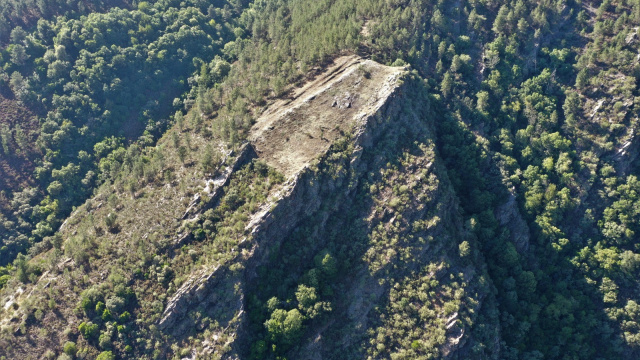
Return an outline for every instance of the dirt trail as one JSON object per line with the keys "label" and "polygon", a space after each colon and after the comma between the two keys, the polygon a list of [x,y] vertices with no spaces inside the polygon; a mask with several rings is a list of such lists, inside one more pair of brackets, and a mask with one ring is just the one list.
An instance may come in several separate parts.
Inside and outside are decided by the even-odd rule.
{"label": "dirt trail", "polygon": [[388,67],[354,56],[345,56],[336,59],[333,65],[315,79],[295,91],[292,98],[277,101],[261,115],[251,130],[249,138],[259,157],[283,173],[287,178],[296,174],[312,160],[325,153],[333,142],[344,134],[352,130],[357,121],[377,111],[380,99],[386,99],[396,84],[400,74],[406,70],[402,67]]}

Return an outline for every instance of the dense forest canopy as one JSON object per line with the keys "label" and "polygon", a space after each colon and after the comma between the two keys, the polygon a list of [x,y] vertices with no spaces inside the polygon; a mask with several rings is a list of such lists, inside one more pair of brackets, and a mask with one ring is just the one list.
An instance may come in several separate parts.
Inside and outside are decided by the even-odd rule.
{"label": "dense forest canopy", "polygon": [[[160,2],[152,6],[142,1],[135,10],[114,8],[105,13],[95,12],[77,19],[56,18],[52,21],[40,19],[31,35],[20,27],[13,28],[10,42],[1,52],[2,69],[0,75],[3,86],[10,88],[15,98],[38,113],[37,128],[29,135],[27,125],[18,123],[2,125],[3,156],[40,157],[33,173],[34,185],[14,195],[12,204],[4,204],[2,225],[7,233],[0,256],[5,263],[19,251],[53,233],[71,209],[90,194],[95,185],[120,170],[114,159],[131,161],[131,153],[127,156],[123,144],[142,136],[140,145],[150,145],[167,125],[162,120],[180,104],[173,101],[189,88],[187,78],[222,53],[224,43],[234,36],[232,14],[238,11],[240,4],[220,4],[222,8],[198,1],[192,3]],[[226,71],[220,60],[213,65],[220,72]]]}
{"label": "dense forest canopy", "polygon": [[25,28],[29,28],[35,25],[39,19],[44,19],[49,20],[59,15],[63,15],[69,17],[74,17],[87,14],[93,12],[102,12],[112,7],[129,8],[133,2],[126,0],[94,1],[77,1],[79,2],[60,0],[27,0],[23,1],[9,0],[3,0],[0,4],[0,41],[4,42],[8,40],[13,30],[19,27]]}
{"label": "dense forest canopy", "polygon": [[[424,117],[435,124],[435,149],[456,195],[469,239],[459,252],[485,261],[495,309],[479,315],[468,355],[474,358],[535,359],[635,358],[640,356],[640,296],[638,285],[640,273],[640,191],[637,136],[640,69],[640,1],[534,0],[467,1],[421,0],[279,0],[275,1],[197,0],[70,2],[1,0],[0,11],[0,94],[8,103],[28,109],[33,116],[0,121],[0,164],[7,167],[25,160],[33,164],[26,187],[0,188],[0,286],[35,284],[43,269],[28,262],[47,251],[61,252],[60,226],[74,209],[103,188],[137,197],[145,186],[174,182],[172,162],[209,174],[222,157],[215,141],[222,141],[224,151],[238,148],[263,109],[318,73],[339,55],[356,54],[384,64],[411,68],[412,101],[425,107]],[[295,271],[285,262],[275,266],[249,300],[249,358],[283,358],[294,351],[306,328],[322,327],[338,298],[339,270],[349,273],[362,259],[354,248],[368,244],[354,226],[348,239],[337,235],[318,253],[284,247],[281,254],[292,263],[306,256],[314,261]],[[78,331],[86,353],[120,357],[157,358],[180,351],[155,344],[168,339],[154,329],[163,305],[142,307],[142,299],[118,273],[98,287],[85,288],[77,312],[85,319]],[[283,181],[280,175],[256,162],[240,171],[231,184],[234,193],[188,229],[197,241],[224,243],[240,230],[262,195]],[[425,294],[429,271],[403,283],[389,296],[390,315],[373,332],[388,344],[362,351],[372,358],[439,358],[434,344],[429,348],[408,340],[402,319],[416,315],[404,306]],[[176,291],[169,259],[159,257],[141,260],[137,281],[158,277],[148,292]],[[71,249],[67,255],[88,267],[102,255],[91,253],[88,239],[72,238],[74,246],[87,250],[86,259]],[[441,282],[443,296],[454,298],[461,278],[452,277]],[[115,214],[95,221],[114,234],[119,230]],[[174,262],[184,267],[201,254],[185,250]],[[505,212],[521,213],[522,225],[504,222]],[[371,176],[370,181],[395,186],[399,199],[401,185]],[[497,319],[500,336],[482,322]],[[302,244],[309,240],[302,231],[291,236]],[[207,139],[209,146],[191,145],[199,138]],[[154,243],[151,249],[159,252],[165,248]],[[164,137],[169,145],[155,146]],[[405,129],[407,140],[415,129]]]}

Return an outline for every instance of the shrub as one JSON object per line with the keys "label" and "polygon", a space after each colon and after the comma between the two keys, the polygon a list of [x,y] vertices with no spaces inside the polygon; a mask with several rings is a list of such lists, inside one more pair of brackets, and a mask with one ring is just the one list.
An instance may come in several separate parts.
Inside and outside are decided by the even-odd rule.
{"label": "shrub", "polygon": [[79,306],[87,313],[95,309],[97,310],[98,304],[100,303],[99,298],[100,300],[103,296],[102,292],[96,287],[92,287],[86,290],[81,293],[81,297]]}
{"label": "shrub", "polygon": [[181,145],[178,149],[178,155],[181,162],[184,163],[186,159],[187,154],[188,152],[186,147],[182,146]]}
{"label": "shrub", "polygon": [[37,309],[34,313],[34,317],[39,321],[44,317],[44,313],[41,309]]}
{"label": "shrub", "polygon": [[193,233],[194,239],[198,241],[203,240],[206,236],[205,232],[202,228],[198,228],[193,231]]}
{"label": "shrub", "polygon": [[296,309],[288,311],[281,309],[277,309],[271,314],[271,318],[265,322],[265,326],[269,335],[274,342],[283,344],[286,346],[294,344],[302,334],[303,330],[303,315]]}
{"label": "shrub", "polygon": [[119,317],[120,322],[126,322],[130,319],[131,315],[128,311],[124,311]]}
{"label": "shrub", "polygon": [[126,300],[121,297],[117,296],[112,296],[107,300],[106,304],[106,308],[110,310],[115,312],[119,312],[125,305],[125,301]]}
{"label": "shrub", "polygon": [[101,315],[103,321],[108,321],[112,319],[112,314],[110,310],[109,309],[105,309],[102,313],[102,317]]}
{"label": "shrub", "polygon": [[16,275],[21,282],[25,283],[28,281],[29,269],[29,265],[26,258],[23,254],[19,254],[13,264],[16,269]]}
{"label": "shrub", "polygon": [[98,314],[100,314],[104,312],[105,308],[105,304],[101,301],[99,301],[96,305],[95,309]]}
{"label": "shrub", "polygon": [[99,347],[105,349],[110,349],[112,344],[111,343],[111,334],[107,331],[104,332],[103,331],[99,337]]}
{"label": "shrub", "polygon": [[322,252],[314,257],[314,261],[317,267],[321,269],[321,270],[327,277],[332,278],[336,274],[338,269],[338,265],[336,260],[327,250],[323,250]]}
{"label": "shrub", "polygon": [[117,232],[118,228],[117,219],[117,215],[114,213],[109,213],[105,218],[105,224],[108,230],[113,233],[113,232]]}
{"label": "shrub", "polygon": [[75,343],[71,341],[67,341],[64,345],[63,348],[63,352],[68,355],[73,356],[75,356],[77,352],[77,347]]}
{"label": "shrub", "polygon": [[90,321],[88,322],[82,322],[78,327],[78,329],[82,335],[85,339],[91,339],[95,337],[98,333],[98,325],[95,324]]}
{"label": "shrub", "polygon": [[357,70],[359,74],[367,79],[369,79],[371,78],[371,74],[369,70],[364,67],[362,64],[358,66]]}
{"label": "shrub", "polygon": [[216,163],[220,160],[214,157],[214,155],[213,150],[210,144],[206,145],[205,150],[201,159],[201,164],[202,168],[205,173],[209,173],[213,171],[215,168]]}
{"label": "shrub", "polygon": [[105,351],[101,353],[100,353],[96,359],[97,360],[115,360],[115,355],[111,352],[113,351]]}
{"label": "shrub", "polygon": [[4,288],[4,287],[7,283],[11,277],[10,275],[4,275],[0,276],[0,289]]}

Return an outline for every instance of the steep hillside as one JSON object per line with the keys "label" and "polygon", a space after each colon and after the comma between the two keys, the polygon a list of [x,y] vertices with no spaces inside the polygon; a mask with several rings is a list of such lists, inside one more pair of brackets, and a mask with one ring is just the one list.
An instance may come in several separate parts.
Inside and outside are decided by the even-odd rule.
{"label": "steep hillside", "polygon": [[[270,105],[251,130],[248,142],[227,156],[215,172],[207,174],[188,160],[170,176],[143,187],[134,194],[120,193],[116,186],[105,186],[67,220],[60,234],[64,241],[37,257],[43,272],[30,286],[11,281],[2,294],[7,302],[3,313],[5,336],[2,343],[10,356],[26,357],[49,350],[60,352],[59,345],[72,340],[86,354],[110,349],[120,354],[190,354],[194,358],[210,354],[262,358],[273,344],[276,353],[289,353],[293,358],[347,354],[354,357],[385,354],[449,356],[489,340],[473,334],[477,323],[497,329],[496,318],[480,317],[492,296],[481,257],[468,230],[463,226],[451,186],[435,151],[428,101],[423,95],[422,82],[402,68],[387,67],[355,57],[344,57],[289,98]],[[171,136],[167,135],[149,157],[174,156],[168,149]],[[407,311],[419,313],[418,323],[397,322]],[[192,152],[205,147],[202,138],[190,138]],[[394,338],[375,333],[380,326],[398,333]],[[408,301],[412,308],[396,308],[395,301]],[[140,213],[138,209],[158,209],[152,214]],[[104,224],[94,221],[101,218],[114,219]],[[382,335],[389,343],[373,341]],[[27,343],[17,340],[24,336],[31,340]],[[46,322],[47,333],[38,329]],[[405,332],[419,325],[420,331]]]}
{"label": "steep hillside", "polygon": [[130,7],[132,2],[128,0],[111,0],[70,2],[61,0],[44,0],[40,1],[30,0],[2,0],[0,3],[0,43],[5,43],[17,28],[31,28],[35,26],[39,19],[50,19],[57,16],[62,15],[69,17],[78,17],[93,12],[100,12],[113,7],[118,7],[125,8]]}
{"label": "steep hillside", "polygon": [[9,177],[0,189],[8,201],[0,206],[0,267],[13,261],[18,253],[24,253],[54,233],[73,209],[90,197],[97,186],[118,175],[120,168],[114,161],[121,161],[127,147],[135,142],[142,147],[152,145],[166,131],[171,113],[191,108],[194,96],[188,93],[196,75],[200,75],[197,85],[205,87],[221,81],[229,70],[229,63],[220,58],[225,43],[233,38],[233,25],[240,8],[232,9],[225,0],[216,6],[198,1],[141,2],[134,9],[111,7],[116,2],[106,1],[104,8],[111,8],[104,13],[89,11],[89,15],[78,17],[54,17],[50,20],[40,19],[37,28],[23,29],[15,26],[9,43],[0,50],[0,90],[3,109],[11,110],[0,117],[0,166]]}
{"label": "steep hillside", "polygon": [[640,357],[640,199],[638,130],[640,65],[640,0],[587,1],[293,0],[253,1],[166,0],[132,2],[127,9],[110,8],[112,0],[90,9],[60,3],[58,12],[79,8],[68,16],[41,19],[36,27],[15,28],[0,52],[0,240],[0,358],[158,359],[162,358],[295,359],[634,359]]}

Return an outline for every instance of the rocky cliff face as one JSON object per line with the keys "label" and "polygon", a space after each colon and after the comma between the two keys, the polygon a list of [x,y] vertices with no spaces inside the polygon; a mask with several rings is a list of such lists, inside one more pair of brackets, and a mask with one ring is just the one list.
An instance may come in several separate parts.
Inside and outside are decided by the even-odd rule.
{"label": "rocky cliff face", "polygon": [[[482,260],[476,257],[471,237],[462,226],[455,199],[444,170],[435,154],[433,133],[428,119],[428,102],[410,94],[421,90],[405,69],[388,67],[353,57],[339,59],[325,74],[295,93],[293,99],[274,104],[256,121],[248,146],[255,150],[255,157],[286,175],[286,183],[274,190],[246,222],[244,238],[240,241],[232,260],[196,271],[169,300],[159,324],[165,332],[179,337],[198,325],[192,322],[191,312],[206,309],[221,325],[219,333],[206,340],[206,346],[192,353],[194,358],[213,352],[228,358],[245,358],[259,335],[262,324],[248,314],[257,312],[246,301],[266,296],[256,289],[270,276],[264,273],[291,255],[290,248],[304,247],[299,266],[290,268],[293,277],[301,278],[317,252],[346,240],[341,231],[358,232],[358,249],[345,257],[356,264],[352,273],[341,274],[336,281],[342,293],[331,297],[333,309],[318,320],[310,321],[298,346],[291,350],[293,358],[333,358],[342,351],[351,356],[402,354],[402,341],[410,341],[406,335],[386,342],[371,334],[380,326],[405,334],[404,324],[389,323],[397,316],[410,316],[405,311],[421,311],[428,313],[417,325],[425,330],[414,336],[415,345],[449,357],[463,350],[489,289],[481,280],[484,275]],[[389,297],[406,292],[426,281],[433,283],[432,293],[410,301],[412,309],[394,309]],[[298,229],[312,228],[304,242],[300,242]],[[337,336],[344,338],[339,344],[323,340]],[[353,244],[342,244],[345,249]]]}
{"label": "rocky cliff face", "polygon": [[[360,155],[364,148],[371,148],[376,137],[385,126],[379,126],[398,113],[398,103],[390,110],[392,99],[401,96],[402,78],[407,75],[405,69],[384,67],[371,61],[365,61],[356,57],[345,57],[337,60],[335,65],[313,82],[295,92],[292,100],[283,100],[270,107],[258,120],[253,128],[250,142],[241,149],[238,156],[230,168],[234,168],[252,158],[263,160],[287,176],[287,181],[269,196],[269,201],[265,203],[251,216],[245,228],[247,236],[238,244],[247,251],[230,261],[235,264],[242,264],[244,270],[240,278],[231,276],[225,271],[231,264],[218,265],[198,271],[183,285],[169,301],[159,324],[160,328],[178,336],[187,331],[187,325],[182,323],[190,309],[211,304],[221,279],[243,283],[256,279],[256,268],[265,263],[270,254],[269,249],[277,248],[282,240],[306,217],[316,214],[328,196],[335,197],[334,192],[342,187],[352,171],[357,171],[357,178],[366,167],[360,165]],[[350,172],[342,171],[328,181],[318,181],[318,166],[326,161],[333,154],[332,147],[340,139],[351,151],[348,163],[343,164]],[[238,294],[234,313],[240,317],[243,312],[242,294]],[[214,194],[219,194],[228,181],[223,181]],[[344,196],[353,196],[353,192],[343,188]],[[212,196],[209,201],[218,202],[218,196]],[[200,213],[201,209],[195,208],[188,212]]]}

